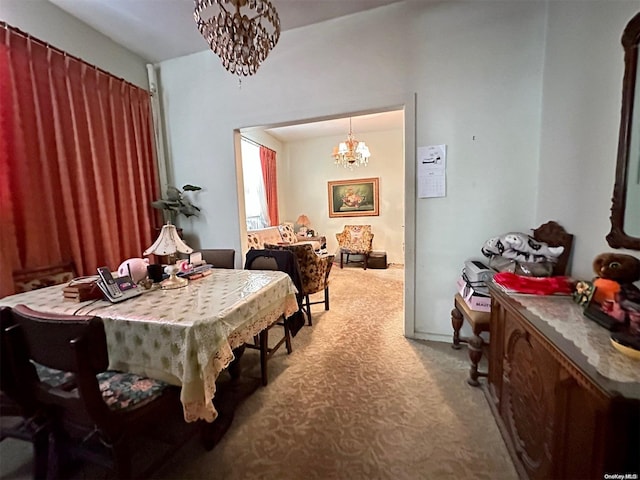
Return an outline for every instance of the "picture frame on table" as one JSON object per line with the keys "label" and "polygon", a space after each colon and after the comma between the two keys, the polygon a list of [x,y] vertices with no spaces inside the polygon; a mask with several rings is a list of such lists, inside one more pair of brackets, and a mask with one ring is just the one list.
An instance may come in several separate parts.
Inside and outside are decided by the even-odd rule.
{"label": "picture frame on table", "polygon": [[343,217],[374,216],[379,216],[379,177],[358,179],[331,181],[328,182],[329,218]]}

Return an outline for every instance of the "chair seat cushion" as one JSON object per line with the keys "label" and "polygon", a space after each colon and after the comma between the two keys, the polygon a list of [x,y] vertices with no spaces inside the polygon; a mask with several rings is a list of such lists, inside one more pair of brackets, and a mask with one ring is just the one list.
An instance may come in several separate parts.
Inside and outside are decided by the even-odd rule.
{"label": "chair seat cushion", "polygon": [[340,248],[340,253],[356,254],[360,255],[369,254],[370,252],[369,250],[354,248]]}
{"label": "chair seat cushion", "polygon": [[55,369],[44,366],[35,362],[32,362],[36,369],[37,374],[41,381],[46,383],[54,387],[60,387],[65,384],[72,382],[74,379],[73,373]]}
{"label": "chair seat cushion", "polygon": [[161,381],[126,372],[106,371],[98,374],[97,377],[104,401],[113,410],[118,410],[125,411],[140,407],[149,403],[158,398],[169,385]]}
{"label": "chair seat cushion", "polygon": [[[160,396],[168,385],[161,381],[126,372],[106,371],[96,375],[104,401],[113,410],[125,411],[143,406]],[[73,373],[54,369],[33,362],[39,377],[42,381],[56,388],[64,388],[66,383],[73,389],[75,380]]]}

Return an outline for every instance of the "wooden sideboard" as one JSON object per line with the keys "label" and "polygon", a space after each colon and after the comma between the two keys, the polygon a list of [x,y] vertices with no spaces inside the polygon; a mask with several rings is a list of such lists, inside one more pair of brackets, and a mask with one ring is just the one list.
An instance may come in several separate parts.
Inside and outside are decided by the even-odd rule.
{"label": "wooden sideboard", "polygon": [[616,351],[609,343],[609,332],[584,317],[580,308],[568,297],[510,296],[495,284],[491,284],[492,308],[490,325],[489,382],[487,395],[492,410],[521,478],[530,479],[590,479],[617,478],[606,474],[623,474],[622,478],[640,478],[640,362],[629,358]]}

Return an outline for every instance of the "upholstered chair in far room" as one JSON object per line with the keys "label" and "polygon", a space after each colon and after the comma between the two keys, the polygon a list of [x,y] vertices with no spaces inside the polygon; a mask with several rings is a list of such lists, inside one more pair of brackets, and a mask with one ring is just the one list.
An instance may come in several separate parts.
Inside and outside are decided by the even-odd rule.
{"label": "upholstered chair in far room", "polygon": [[[178,388],[159,381],[129,373],[108,370],[109,359],[103,321],[98,317],[51,314],[35,311],[21,304],[11,309],[12,324],[5,332],[13,373],[20,381],[19,386],[22,397],[36,403],[49,419],[56,453],[55,460],[49,462],[50,468],[57,466],[70,456],[112,467],[116,478],[132,478],[131,448],[133,436],[148,431],[161,419],[181,414]],[[58,472],[49,470],[48,477],[57,478]],[[48,374],[43,376],[39,367],[46,367]],[[143,478],[151,471],[145,470],[138,478]],[[151,468],[157,467],[159,462],[153,462]]]}
{"label": "upholstered chair in far room", "polygon": [[[345,225],[343,231],[335,235],[339,245],[340,261],[340,268],[343,268],[343,264],[348,263],[350,255],[359,255],[363,256],[363,266],[366,271],[369,256],[372,250],[372,244],[374,235],[371,231],[371,225]],[[346,261],[343,260],[346,254]]]}
{"label": "upholstered chair in far room", "polygon": [[[311,244],[298,244],[296,245],[269,245],[269,248],[283,249],[293,252],[297,258],[301,276],[302,288],[301,292],[304,297],[304,301],[303,305],[308,321],[308,325],[312,325],[311,305],[320,304],[324,304],[325,310],[329,310],[329,276],[335,256],[331,254],[317,255]],[[316,293],[324,291],[324,296],[323,300],[312,302],[310,300],[310,295]]]}

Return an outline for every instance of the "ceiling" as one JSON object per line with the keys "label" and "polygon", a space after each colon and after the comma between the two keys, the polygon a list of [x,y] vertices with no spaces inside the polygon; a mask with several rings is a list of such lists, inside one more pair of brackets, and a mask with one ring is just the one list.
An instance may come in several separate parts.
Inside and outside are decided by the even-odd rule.
{"label": "ceiling", "polygon": [[[149,62],[153,63],[209,49],[206,42],[197,30],[193,15],[194,0],[47,0]],[[400,1],[396,0],[271,0],[280,18],[281,30],[285,31],[364,11]],[[349,118],[342,118],[267,129],[268,133],[284,142],[288,142],[320,136],[347,135],[349,128]],[[403,127],[402,111],[397,111],[353,117],[353,134],[365,132],[387,130]]]}
{"label": "ceiling", "polygon": [[[60,8],[146,60],[153,63],[205,50],[209,47],[198,31],[194,19],[194,0],[48,0]],[[280,18],[282,31],[293,29],[367,10],[400,1],[401,0],[271,0]]]}
{"label": "ceiling", "polygon": [[[315,122],[302,123],[281,127],[263,129],[269,134],[283,142],[290,142],[302,140],[310,138],[326,136],[342,136],[346,138],[349,131],[349,117]],[[403,110],[397,110],[395,111],[385,112],[356,116],[352,117],[352,121],[351,125],[353,134],[357,139],[359,133],[391,130],[391,129],[402,128],[404,124],[404,114]]]}

